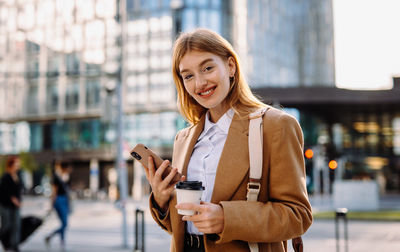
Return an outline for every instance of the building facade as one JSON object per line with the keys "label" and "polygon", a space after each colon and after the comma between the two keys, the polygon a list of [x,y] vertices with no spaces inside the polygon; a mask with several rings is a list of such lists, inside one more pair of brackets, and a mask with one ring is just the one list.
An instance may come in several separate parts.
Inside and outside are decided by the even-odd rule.
{"label": "building facade", "polygon": [[[309,191],[319,192],[324,191],[332,191],[332,186],[335,181],[341,180],[376,181],[381,194],[400,193],[400,77],[393,78],[394,82],[393,89],[387,90],[349,90],[332,87],[284,88],[265,87],[253,89],[256,93],[265,98],[265,100],[278,102],[284,107],[296,108],[300,113],[299,120],[303,130],[306,149],[310,149],[319,154],[306,160],[310,180]],[[328,163],[334,159],[339,165],[330,170]]]}
{"label": "building facade", "polygon": [[[229,40],[239,52],[252,87],[274,86],[287,87],[291,86],[334,85],[332,9],[330,0],[285,1],[205,0],[151,0],[147,1],[131,0],[121,1],[99,0],[66,1],[54,0],[31,0],[25,1],[9,0],[0,2],[0,155],[16,154],[22,151],[31,153],[42,167],[46,167],[55,159],[63,159],[73,162],[75,169],[75,187],[79,189],[89,188],[90,167],[98,165],[100,173],[100,188],[107,188],[109,171],[114,166],[116,133],[115,129],[116,103],[115,86],[119,84],[116,74],[121,63],[123,74],[124,148],[125,159],[129,160],[129,149],[137,143],[141,142],[157,150],[165,158],[170,157],[175,133],[187,125],[177,111],[175,89],[170,72],[172,44],[178,33],[200,27],[209,28],[219,33]],[[121,5],[122,15],[120,19],[115,18]],[[134,172],[130,166],[130,176]]]}

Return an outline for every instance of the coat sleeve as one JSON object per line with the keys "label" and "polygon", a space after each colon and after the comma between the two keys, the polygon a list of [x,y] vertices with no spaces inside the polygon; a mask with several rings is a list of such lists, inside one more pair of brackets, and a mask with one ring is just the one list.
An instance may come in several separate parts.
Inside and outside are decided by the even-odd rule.
{"label": "coat sleeve", "polygon": [[154,196],[152,192],[149,199],[149,205],[151,214],[153,218],[160,227],[169,233],[172,234],[172,231],[170,217],[169,213],[170,215],[169,207],[166,213],[162,213],[159,209],[154,200]]}
{"label": "coat sleeve", "polygon": [[[234,201],[223,201],[219,203],[223,207],[224,213],[224,228],[222,233],[218,235],[217,243],[222,243],[229,242],[233,240],[240,240],[254,242],[276,242],[288,240],[301,235],[306,232],[312,222],[312,218],[311,207],[308,200],[305,181],[305,171],[303,153],[303,136],[300,126],[294,118],[286,114],[282,113],[278,118],[276,126],[273,131],[272,143],[268,145],[270,149],[269,180],[268,186],[269,198],[268,202],[247,202],[246,200]],[[264,172],[269,169],[264,166]],[[267,152],[264,150],[264,158]],[[267,178],[264,173],[263,179]],[[264,141],[264,148],[267,146]]]}
{"label": "coat sleeve", "polygon": [[[169,207],[166,213],[162,213],[156,203],[154,199],[154,196],[152,192],[150,195],[149,202],[149,206],[151,214],[153,218],[160,227],[169,233],[172,234],[172,229],[170,217],[170,212],[169,208],[172,206],[170,204]],[[174,145],[174,150],[172,151],[175,151],[175,146],[178,138],[181,131],[179,131],[176,135]]]}

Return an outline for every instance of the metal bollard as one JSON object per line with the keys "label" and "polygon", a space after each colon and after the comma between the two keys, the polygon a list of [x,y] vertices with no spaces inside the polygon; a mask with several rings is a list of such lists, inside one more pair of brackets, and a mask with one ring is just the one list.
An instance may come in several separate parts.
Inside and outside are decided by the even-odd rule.
{"label": "metal bollard", "polygon": [[[144,211],[139,209],[136,209],[135,214],[135,245],[134,252],[140,252],[138,251],[144,252],[145,250],[145,228],[144,215]],[[141,227],[139,231],[139,223]],[[140,219],[139,221],[139,217],[140,215]]]}
{"label": "metal bollard", "polygon": [[348,235],[347,216],[347,212],[348,212],[347,208],[340,208],[336,209],[335,223],[336,239],[336,251],[338,252],[340,251],[339,246],[340,248],[339,235],[339,219],[343,219],[344,225],[344,230],[345,248],[345,252],[348,252]]}

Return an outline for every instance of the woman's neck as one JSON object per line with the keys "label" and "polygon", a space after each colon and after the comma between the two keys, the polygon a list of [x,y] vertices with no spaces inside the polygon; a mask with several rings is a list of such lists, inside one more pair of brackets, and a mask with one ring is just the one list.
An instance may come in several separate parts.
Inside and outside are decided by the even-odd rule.
{"label": "woman's neck", "polygon": [[210,117],[209,116],[210,121],[214,123],[218,122],[218,121],[229,109],[229,108],[228,104],[224,103],[226,104],[221,104],[218,106],[214,108],[209,109],[209,113]]}

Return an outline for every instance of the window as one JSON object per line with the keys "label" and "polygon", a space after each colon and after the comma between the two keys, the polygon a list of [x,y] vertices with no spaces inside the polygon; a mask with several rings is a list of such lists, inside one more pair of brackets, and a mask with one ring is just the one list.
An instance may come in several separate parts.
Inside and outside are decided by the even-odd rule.
{"label": "window", "polygon": [[77,109],[79,105],[79,79],[70,79],[67,84],[66,91],[66,110],[70,111],[73,110]]}
{"label": "window", "polygon": [[101,72],[101,65],[97,64],[91,64],[87,63],[86,66],[86,73],[93,76],[94,75],[99,75]]}
{"label": "window", "polygon": [[38,56],[33,56],[31,57],[27,57],[26,64],[26,76],[28,77],[37,78],[39,75],[39,61]]}
{"label": "window", "polygon": [[96,108],[99,106],[100,102],[100,91],[101,89],[100,84],[100,80],[96,78],[94,79],[88,79],[86,83],[86,104],[87,108]]}
{"label": "window", "polygon": [[6,97],[5,99],[6,95],[5,92],[6,88],[4,83],[2,83],[4,79],[0,78],[0,117],[3,117],[3,119],[6,115]]}
{"label": "window", "polygon": [[54,77],[59,75],[59,69],[61,57],[60,56],[55,54],[50,53],[48,54],[47,69],[47,76],[50,77]]}
{"label": "window", "polygon": [[29,128],[30,126],[30,151],[37,152],[37,151],[41,151],[43,147],[43,128],[41,124],[37,123],[30,123]]}
{"label": "window", "polygon": [[183,17],[182,26],[183,24],[182,30],[184,31],[188,31],[193,29],[196,28],[196,15],[195,10],[191,9],[185,9],[183,13]]}
{"label": "window", "polygon": [[34,114],[38,112],[38,88],[37,79],[32,79],[34,80],[28,80],[27,96],[26,105],[26,112],[29,114]]}
{"label": "window", "polygon": [[57,112],[58,108],[58,102],[59,98],[58,91],[58,84],[57,79],[49,79],[47,80],[46,93],[46,111],[49,112]]}
{"label": "window", "polygon": [[26,42],[26,49],[28,54],[35,54],[39,53],[40,49],[40,48],[39,44],[33,42],[27,41]]}
{"label": "window", "polygon": [[74,75],[79,74],[79,59],[77,54],[75,53],[70,53],[72,54],[67,54],[65,58],[66,60],[66,67],[67,75]]}

